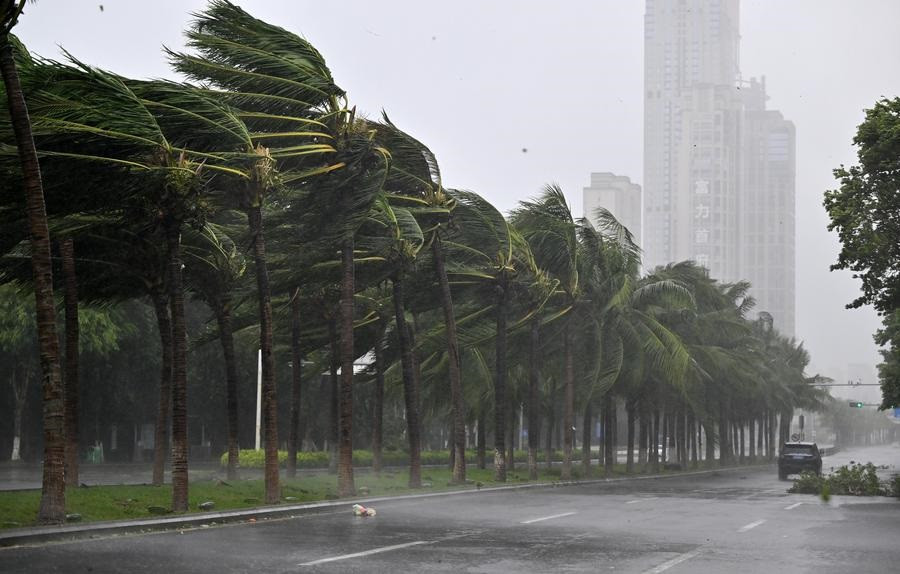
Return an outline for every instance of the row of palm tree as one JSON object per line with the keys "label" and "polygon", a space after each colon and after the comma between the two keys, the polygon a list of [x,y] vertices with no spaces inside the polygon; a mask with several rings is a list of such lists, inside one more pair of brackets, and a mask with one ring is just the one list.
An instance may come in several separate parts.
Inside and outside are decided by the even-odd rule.
{"label": "row of palm tree", "polygon": [[[702,427],[707,437],[707,459],[716,443],[725,462],[748,428],[752,455],[755,433],[773,448],[776,416],[784,429],[795,406],[813,407],[819,399],[804,371],[809,359],[802,347],[746,317],[752,306],[747,284],[720,284],[690,261],[641,274],[639,251],[631,234],[603,209],[590,219],[574,217],[561,188],[551,184],[506,217],[476,192],[445,188],[433,152],[383,116],[377,120],[362,117],[333,78],[322,55],[304,38],[255,18],[226,0],[213,0],[188,28],[187,52],[167,52],[175,70],[194,83],[136,80],[90,66],[67,54],[65,63],[31,57],[4,28],[0,48],[21,76],[21,87],[4,77],[11,112],[0,119],[3,134],[16,134],[18,145],[0,147],[0,253],[0,281],[32,286],[37,298],[45,384],[45,478],[40,521],[60,521],[64,516],[64,484],[77,484],[77,306],[114,303],[137,298],[150,302],[156,314],[162,353],[153,482],[162,483],[165,460],[171,460],[174,511],[186,511],[188,490],[186,294],[205,302],[213,315],[225,365],[229,476],[234,476],[239,460],[234,332],[257,328],[261,359],[266,503],[280,501],[274,354],[289,348],[292,370],[289,473],[295,472],[297,450],[302,446],[303,369],[330,373],[330,438],[340,495],[353,495],[354,365],[364,356],[375,387],[372,447],[380,469],[385,384],[402,386],[412,488],[421,486],[422,418],[447,421],[454,482],[466,482],[467,427],[477,420],[481,464],[489,416],[493,423],[494,473],[503,482],[511,463],[512,404],[525,404],[529,415],[528,469],[536,477],[541,420],[546,421],[548,443],[561,410],[564,479],[572,478],[576,416],[590,422],[598,405],[608,426],[618,397],[624,398],[629,420],[629,466],[633,465],[634,429],[640,420],[639,457],[658,464],[657,440],[673,428],[681,460],[699,456],[695,440]],[[51,244],[57,247],[66,302],[66,385],[60,380],[55,331]],[[32,196],[46,199],[46,234],[33,222]],[[612,433],[606,432],[605,461],[611,465]],[[16,106],[27,101],[30,121],[23,122]],[[17,154],[31,140],[34,157]],[[28,187],[28,210],[19,190]],[[19,123],[32,131],[20,136]]]}

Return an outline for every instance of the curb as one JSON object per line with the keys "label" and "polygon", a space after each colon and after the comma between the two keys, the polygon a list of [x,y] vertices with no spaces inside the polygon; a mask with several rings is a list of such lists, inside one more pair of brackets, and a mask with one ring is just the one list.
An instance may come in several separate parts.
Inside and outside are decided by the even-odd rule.
{"label": "curb", "polygon": [[214,524],[238,523],[252,520],[264,520],[342,512],[353,502],[368,504],[372,503],[501,492],[543,488],[553,488],[685,477],[753,469],[761,469],[770,465],[745,465],[697,471],[650,475],[534,483],[415,494],[363,498],[282,506],[268,506],[231,511],[196,513],[182,516],[153,519],[107,521],[86,524],[30,527],[0,531],[0,549],[51,542],[64,542],[126,534],[137,534],[209,527]]}

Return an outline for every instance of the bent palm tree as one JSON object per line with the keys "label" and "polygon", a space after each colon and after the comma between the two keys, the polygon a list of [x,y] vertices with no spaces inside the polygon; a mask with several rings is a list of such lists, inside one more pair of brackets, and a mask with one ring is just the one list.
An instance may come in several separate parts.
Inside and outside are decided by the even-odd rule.
{"label": "bent palm tree", "polygon": [[65,482],[64,467],[65,449],[64,396],[59,363],[59,344],[56,333],[50,241],[39,162],[32,134],[28,111],[19,77],[14,51],[15,42],[11,32],[23,10],[26,1],[2,0],[0,4],[0,65],[10,118],[19,154],[27,204],[29,238],[31,243],[31,258],[36,304],[37,327],[40,344],[40,359],[42,372],[44,445],[42,490],[38,518],[41,523],[62,522],[65,517]]}

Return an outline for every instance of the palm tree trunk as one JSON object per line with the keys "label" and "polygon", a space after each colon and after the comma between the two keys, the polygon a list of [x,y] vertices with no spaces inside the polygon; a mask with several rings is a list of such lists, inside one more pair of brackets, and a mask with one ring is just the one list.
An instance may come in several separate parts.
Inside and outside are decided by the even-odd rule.
{"label": "palm tree trunk", "polygon": [[57,523],[65,520],[65,455],[66,451],[64,390],[60,370],[59,343],[57,336],[50,241],[40,169],[27,108],[18,75],[8,31],[0,34],[0,69],[6,89],[9,111],[20,159],[26,199],[33,282],[36,302],[36,318],[42,375],[44,445],[42,490],[38,518],[39,523]]}
{"label": "palm tree trunk", "polygon": [[583,416],[582,435],[582,453],[581,460],[584,479],[590,477],[591,471],[590,460],[591,462],[591,438],[592,420],[593,416],[590,399],[585,402],[585,408]]}
{"label": "palm tree trunk", "polygon": [[407,433],[410,451],[409,488],[421,488],[421,470],[419,414],[415,389],[414,368],[409,327],[406,320],[403,277],[398,273],[392,280],[396,323],[400,349],[402,378],[404,387],[404,397],[406,412]]}
{"label": "palm tree trunk", "polygon": [[222,346],[226,380],[226,407],[228,446],[227,479],[232,480],[237,479],[237,469],[239,462],[239,440],[237,386],[237,371],[231,314],[231,295],[225,295],[215,303],[220,342]]}
{"label": "palm tree trunk", "polygon": [[355,282],[354,261],[354,240],[352,234],[344,238],[342,249],[342,271],[340,313],[341,326],[340,347],[341,364],[339,450],[338,473],[338,495],[344,497],[355,496],[355,491],[352,458],[352,432],[354,348],[354,335],[353,331]]}
{"label": "palm tree trunk", "polygon": [[291,336],[292,358],[292,385],[291,408],[288,451],[287,466],[287,477],[292,478],[296,477],[297,455],[302,438],[299,434],[299,423],[301,406],[302,384],[302,354],[300,343],[301,320],[300,315],[300,291],[298,287],[294,292],[291,302],[291,316],[292,322]]}
{"label": "palm tree trunk", "polygon": [[476,462],[477,468],[482,470],[486,468],[486,409],[483,405],[479,410],[477,426],[478,425],[477,443],[476,446]]}
{"label": "palm tree trunk", "polygon": [[728,463],[731,448],[729,439],[730,427],[726,418],[726,415],[724,403],[720,403],[719,424],[719,438],[720,460],[720,466],[724,466]]}
{"label": "palm tree trunk", "polygon": [[186,512],[188,508],[188,466],[187,409],[186,354],[186,329],[184,311],[184,293],[182,277],[182,263],[180,253],[180,223],[169,222],[166,226],[166,235],[169,265],[169,300],[172,322],[172,481],[173,490],[172,507],[174,512]]}
{"label": "palm tree trunk", "polygon": [[184,320],[184,289],[181,273],[181,227],[179,223],[170,221],[166,225],[166,243],[169,261],[169,307],[172,313],[172,511],[177,512],[186,512],[188,508],[188,453],[187,430],[187,335]]}
{"label": "palm tree trunk", "polygon": [[642,407],[639,414],[639,431],[638,446],[639,450],[638,455],[638,463],[642,465],[645,469],[648,459],[647,447],[648,443],[648,426],[646,410]]}
{"label": "palm tree trunk", "polygon": [[383,464],[383,413],[384,391],[384,336],[387,324],[383,319],[379,324],[379,329],[374,348],[376,373],[373,403],[373,409],[374,413],[372,446],[373,456],[373,471],[376,475],[381,472]]}
{"label": "palm tree trunk", "polygon": [[451,410],[450,415],[452,422],[451,427],[453,434],[452,442],[454,450],[454,457],[451,482],[456,483],[465,483],[466,477],[465,444],[465,419],[463,394],[460,367],[460,357],[456,325],[449,282],[445,267],[444,254],[440,234],[435,232],[432,247],[441,295],[441,299],[446,329],[449,377],[451,401]]}
{"label": "palm tree trunk", "polygon": [[328,435],[329,465],[328,470],[329,474],[336,474],[338,463],[337,451],[339,428],[339,381],[338,374],[340,355],[338,333],[333,318],[328,318],[328,327],[330,347],[329,366],[330,381],[329,392],[329,420]]}
{"label": "palm tree trunk", "polygon": [[506,455],[507,469],[507,473],[515,471],[515,441],[517,425],[516,424],[516,407],[514,404],[510,403],[507,408],[507,412],[509,415],[508,419],[506,447],[507,457]]}
{"label": "palm tree trunk", "polygon": [[564,346],[565,380],[563,426],[563,457],[561,475],[561,480],[571,480],[572,474],[573,427],[574,423],[574,351],[572,341],[571,324],[572,320],[570,315],[566,320],[564,331]]}
{"label": "palm tree trunk", "polygon": [[650,460],[652,464],[653,473],[658,473],[660,469],[659,436],[660,438],[660,411],[656,408],[653,413],[652,425],[652,429],[650,433],[651,444],[650,447]]}
{"label": "palm tree trunk", "polygon": [[161,486],[164,482],[164,476],[165,466],[168,455],[169,422],[172,388],[172,360],[173,356],[172,335],[172,328],[168,302],[164,289],[160,286],[155,286],[151,291],[160,339],[162,359],[159,394],[154,439],[154,458],[152,480],[153,486]]}
{"label": "palm tree trunk", "polygon": [[60,242],[60,250],[64,280],[65,330],[65,375],[64,379],[65,397],[66,468],[65,473],[67,486],[79,486],[79,442],[78,419],[79,379],[79,327],[77,282],[74,255],[74,242],[70,237]]}
{"label": "palm tree trunk", "polygon": [[536,317],[530,321],[529,373],[528,406],[528,470],[530,480],[536,480],[538,476],[537,459],[537,454],[539,443],[540,416],[538,400],[538,390],[540,371],[538,354],[540,343],[540,320]]}
{"label": "palm tree trunk", "polygon": [[545,440],[545,466],[548,471],[552,468],[553,458],[553,440],[554,428],[556,424],[553,406],[551,399],[551,406],[548,413],[547,420],[547,430]]}
{"label": "palm tree trunk", "polygon": [[266,259],[265,243],[260,204],[256,204],[247,209],[248,223],[252,240],[259,301],[260,329],[260,347],[262,358],[262,409],[265,458],[264,472],[265,490],[265,500],[267,504],[274,504],[280,501],[277,426],[277,405],[275,381],[273,346],[273,328],[270,287]]}
{"label": "palm tree trunk", "polygon": [[627,443],[626,464],[626,473],[632,473],[634,469],[634,457],[635,435],[634,431],[635,421],[635,408],[634,401],[630,399],[626,401],[626,412],[627,424],[626,439]]}
{"label": "palm tree trunk", "polygon": [[607,392],[603,399],[603,405],[605,428],[603,441],[604,453],[604,469],[607,474],[611,474],[614,469],[614,465],[615,461],[614,457],[615,451],[614,447],[615,437],[615,404],[611,393]]}
{"label": "palm tree trunk", "polygon": [[494,470],[495,482],[506,482],[506,456],[504,443],[506,428],[506,395],[507,359],[506,355],[507,347],[506,338],[507,334],[506,301],[505,290],[503,286],[498,285],[496,289],[497,304],[496,327],[496,369],[494,389]]}

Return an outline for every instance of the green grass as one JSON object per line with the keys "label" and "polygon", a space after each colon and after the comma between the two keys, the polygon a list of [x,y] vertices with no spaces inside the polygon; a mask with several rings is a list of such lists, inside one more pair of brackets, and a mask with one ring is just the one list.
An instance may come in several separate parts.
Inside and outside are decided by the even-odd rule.
{"label": "green grass", "polygon": [[[68,514],[80,513],[82,522],[158,517],[147,507],[171,508],[172,485],[158,486],[142,485],[96,486],[67,489],[66,509]],[[264,503],[264,483],[261,479],[231,481],[209,480],[191,482],[189,492],[189,513],[200,512],[198,505],[207,501],[215,502],[215,511],[257,507]],[[454,486],[448,485],[450,470],[429,468],[422,471],[422,481],[426,486],[421,489],[408,489],[408,471],[384,472],[380,477],[368,472],[357,472],[355,478],[356,488],[367,487],[369,495],[359,495],[359,499],[378,496],[464,489],[474,489],[476,485]],[[337,499],[337,476],[322,473],[281,480],[282,504],[292,504]],[[40,490],[0,491],[0,529],[34,526],[40,498]],[[504,483],[494,483],[492,469],[467,468],[467,475],[470,480],[485,487],[497,486]],[[527,470],[510,471],[506,485],[527,483]],[[539,481],[559,480],[559,469],[541,470]],[[580,468],[573,467],[575,476],[580,475]]]}

